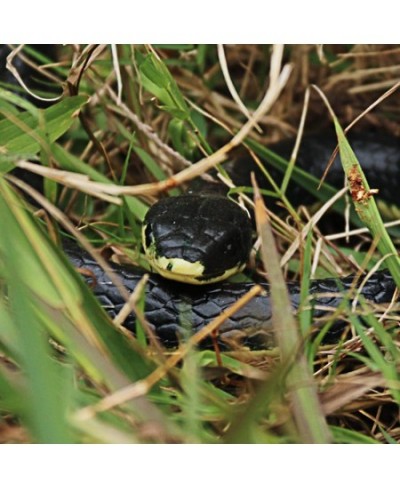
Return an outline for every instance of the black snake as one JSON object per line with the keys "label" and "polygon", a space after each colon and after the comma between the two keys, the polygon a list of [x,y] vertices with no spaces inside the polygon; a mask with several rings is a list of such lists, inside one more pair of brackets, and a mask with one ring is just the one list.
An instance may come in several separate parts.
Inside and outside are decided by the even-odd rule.
{"label": "black snake", "polygon": [[[253,282],[235,283],[226,281],[201,286],[175,282],[164,278],[156,274],[151,274],[146,288],[145,317],[162,343],[169,347],[177,345],[180,339],[188,333],[196,332],[243,296],[254,284]],[[238,312],[224,322],[218,331],[218,340],[221,346],[229,348],[244,345],[253,348],[271,347],[274,343],[273,330],[271,324],[271,308],[268,283],[260,282],[266,293],[253,299]],[[368,139],[364,136],[353,137],[352,143],[374,188],[379,185],[385,198],[398,204],[400,196],[389,192],[392,185],[386,184],[389,180],[398,180],[400,147],[395,139],[382,137]],[[95,279],[86,277],[99,301],[112,317],[116,316],[125,302],[116,288],[95,260],[79,249],[68,246],[65,250],[73,264],[78,268],[88,270]],[[312,298],[313,318],[315,326],[328,313],[338,308],[346,292],[356,285],[354,275],[343,278],[311,280],[309,292]],[[299,164],[304,167],[311,168],[314,174],[320,175],[324,164],[328,159],[334,144],[333,140],[328,141],[324,138],[306,137],[299,158]],[[385,270],[376,273],[363,285],[361,293],[364,298],[375,303],[387,303],[391,301],[396,288],[390,273]],[[133,291],[144,272],[138,268],[113,265],[114,270],[118,273],[128,291]],[[294,311],[298,308],[300,301],[300,288],[298,283],[288,283],[288,288]],[[326,340],[335,340],[343,330],[344,322],[336,321],[325,337]],[[328,180],[333,184],[338,184],[344,177],[337,160]],[[136,327],[134,314],[130,314],[123,326],[134,332]],[[290,146],[285,142],[276,149],[280,150]],[[203,345],[210,345],[212,340],[206,340]],[[298,194],[297,198],[303,198],[302,194]]]}
{"label": "black snake", "polygon": [[[151,273],[146,290],[145,317],[162,343],[174,347],[187,332],[194,333],[233,304],[253,286],[253,282],[235,283],[226,281],[198,286],[170,281]],[[392,137],[373,134],[352,137],[352,145],[373,187],[378,187],[382,198],[400,208],[400,192],[393,190],[393,182],[398,182],[400,174],[400,143]],[[268,283],[260,282],[266,293],[256,297],[221,325],[218,332],[218,340],[223,346],[234,347],[238,344],[256,348],[272,346],[274,341],[271,323],[271,308]],[[63,249],[75,267],[90,272],[83,277],[91,285],[92,290],[111,317],[115,317],[125,303],[118,290],[95,260],[79,248],[69,244]],[[355,285],[355,276],[345,278],[316,280],[311,281],[309,292],[312,297],[314,323],[339,306],[345,293]],[[303,139],[297,164],[319,178],[335,144],[332,138],[319,135]],[[364,298],[375,303],[391,302],[396,287],[388,271],[381,271],[374,274],[363,286],[361,292]],[[133,267],[112,265],[114,270],[119,275],[128,291],[132,292],[144,274],[143,270]],[[236,176],[235,184],[249,185],[249,168],[242,162],[232,171]],[[9,51],[4,45],[0,50],[0,80],[12,84],[16,81],[5,71],[5,58]],[[341,186],[344,174],[338,160],[329,173],[329,180],[333,185]],[[310,196],[307,192],[299,192],[295,183],[291,182],[288,189],[298,203],[311,203]],[[297,283],[287,283],[293,308],[298,309],[300,298],[300,289]],[[343,330],[343,323],[337,321],[327,334],[327,339],[333,339]],[[274,149],[283,156],[288,157],[292,143],[283,142]],[[134,333],[136,328],[135,316],[131,312],[123,325]],[[20,69],[25,69],[29,77],[29,68],[22,65]],[[205,345],[212,343],[206,340]]]}
{"label": "black snake", "polygon": [[[162,343],[169,347],[176,346],[180,338],[185,337],[188,331],[184,324],[190,324],[190,333],[196,332],[233,304],[252,287],[255,283],[231,283],[227,281],[201,287],[167,280],[155,274],[151,274],[146,288],[145,316]],[[218,340],[221,346],[229,348],[242,345],[257,349],[274,346],[274,339],[271,321],[271,305],[268,293],[269,283],[261,282],[266,291],[265,295],[256,296],[235,314],[224,322],[218,331]],[[92,291],[113,319],[118,314],[125,302],[111,280],[97,262],[79,248],[68,247],[64,250],[75,267],[89,271],[89,276],[85,275],[85,279],[92,287]],[[314,319],[317,320],[325,315],[328,310],[334,311],[342,301],[342,295],[354,285],[354,276],[349,276],[341,279],[312,280],[309,292],[315,296],[324,294],[314,299]],[[365,284],[362,289],[362,295],[368,300],[378,303],[386,303],[391,301],[396,287],[388,271],[381,271],[374,274]],[[128,291],[132,292],[143,275],[144,271],[133,267],[113,265],[113,269],[118,273]],[[288,289],[294,309],[298,308],[300,300],[300,286],[296,283],[288,283]],[[338,322],[328,334],[327,339],[335,339],[343,328],[343,323]],[[136,325],[134,314],[130,314],[123,325],[135,333]],[[210,340],[205,342],[203,346],[212,345]]]}

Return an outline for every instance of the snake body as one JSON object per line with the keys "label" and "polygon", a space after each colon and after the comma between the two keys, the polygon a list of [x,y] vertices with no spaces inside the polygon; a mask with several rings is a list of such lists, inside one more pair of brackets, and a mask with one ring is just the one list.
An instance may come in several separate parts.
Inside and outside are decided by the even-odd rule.
{"label": "snake body", "polygon": [[[162,343],[168,347],[175,347],[183,337],[196,332],[233,304],[254,286],[253,282],[233,283],[227,281],[201,286],[184,284],[165,279],[156,274],[150,274],[145,297],[145,317]],[[241,309],[223,323],[218,332],[218,342],[224,349],[243,345],[255,349],[268,348],[274,345],[274,338],[271,320],[272,314],[268,282],[259,282],[265,290],[265,294],[254,297]],[[84,277],[102,305],[112,318],[118,314],[125,302],[117,288],[96,261],[89,255],[77,247],[67,246],[65,251],[73,265],[81,270],[86,270]],[[313,299],[311,303],[314,308],[313,316],[316,322],[328,312],[338,308],[348,290],[356,284],[354,275],[339,279],[331,278],[311,281],[309,292]],[[375,303],[387,303],[391,301],[396,287],[388,271],[381,271],[374,274],[362,287],[362,297]],[[120,266],[115,264],[111,266],[119,276],[129,292],[133,291],[145,272],[141,269],[128,266]],[[294,311],[298,309],[300,302],[300,287],[298,283],[288,283],[288,289]],[[338,320],[325,337],[333,340],[342,332],[344,323]],[[131,313],[123,324],[128,329],[135,333],[136,329],[135,315]],[[202,345],[209,346],[212,342],[208,340]]]}
{"label": "snake body", "polygon": [[[400,181],[400,139],[385,132],[373,130],[347,134],[348,139],[365,173],[371,188],[379,189],[378,198],[390,205],[400,208],[400,195],[393,183]],[[337,139],[334,133],[325,131],[321,133],[309,134],[302,138],[299,152],[296,158],[296,166],[306,171],[320,180],[337,143]],[[231,166],[232,179],[237,186],[251,186],[250,170],[256,172],[257,182],[261,188],[270,188],[268,181],[261,173],[255,164],[250,164],[249,157],[236,159]],[[293,178],[289,182],[287,193],[292,204],[299,205],[308,205],[315,202],[315,198],[308,187],[305,191]],[[325,181],[334,187],[339,188],[343,187],[344,179],[344,172],[338,155],[326,175]],[[294,139],[285,139],[280,142],[270,146],[274,152],[289,161],[294,144]],[[267,167],[274,180],[278,182],[282,180],[282,173],[269,164]]]}

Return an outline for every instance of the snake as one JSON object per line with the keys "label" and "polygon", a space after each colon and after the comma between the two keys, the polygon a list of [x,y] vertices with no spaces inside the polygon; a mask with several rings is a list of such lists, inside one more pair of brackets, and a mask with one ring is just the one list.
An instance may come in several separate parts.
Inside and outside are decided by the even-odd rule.
{"label": "snake", "polygon": [[[111,268],[119,277],[128,292],[132,294],[146,273],[148,277],[145,291],[144,316],[152,330],[165,347],[176,347],[184,339],[200,330],[231,307],[254,286],[255,281],[249,278],[242,282],[232,281],[228,278],[244,269],[252,246],[253,229],[251,219],[239,206],[220,192],[203,185],[199,194],[162,198],[148,211],[143,226],[143,247],[154,272],[149,273],[139,267],[110,263]],[[222,322],[215,337],[203,339],[201,345],[205,347],[215,346],[215,340],[223,348],[233,349],[239,347],[262,349],[276,345],[269,282],[259,278],[257,282],[265,292],[254,297],[241,308]],[[400,207],[400,194],[393,185],[400,180],[400,142],[390,135],[365,131],[351,136],[351,144],[371,185],[378,188],[380,197],[393,208]],[[92,256],[69,240],[63,245],[65,254],[76,268],[111,318],[117,317],[125,304],[125,299],[104,270]],[[362,277],[351,276],[310,280],[309,292],[314,328],[318,331],[329,313],[339,308],[350,292],[361,283]],[[296,164],[316,177],[320,177],[336,143],[332,135],[318,133],[303,137]],[[376,304],[387,304],[393,299],[396,286],[388,269],[373,273],[362,285],[358,297]],[[250,164],[239,157],[229,169],[234,177],[234,183],[239,186],[250,186]],[[302,191],[295,181],[290,181],[288,191],[293,203],[310,204],[313,200],[308,191]],[[0,45],[0,80],[12,86],[18,84],[5,68],[5,60],[10,50],[7,46]],[[287,282],[287,288],[294,313],[299,309],[301,302],[301,288],[298,282]],[[338,157],[329,172],[327,181],[337,187],[343,184],[343,172]],[[345,321],[335,320],[324,336],[325,341],[335,341],[341,336],[346,325]],[[271,148],[287,160],[294,142],[285,140]],[[135,335],[137,326],[137,318],[132,310],[122,325]],[[31,74],[30,68],[22,62],[18,69],[28,79]],[[279,173],[270,168],[272,178],[279,177]],[[42,46],[46,54],[53,56],[46,46]]]}
{"label": "snake", "polygon": [[[228,277],[244,269],[252,244],[252,221],[242,208],[225,196],[204,192],[204,187],[201,193],[161,198],[148,212],[144,220],[142,235],[144,249],[154,272],[150,273],[145,292],[144,316],[155,335],[165,347],[176,347],[187,337],[199,331],[234,304],[254,286],[255,281],[250,279],[240,282],[231,281]],[[268,349],[276,345],[273,323],[270,284],[262,279],[256,281],[265,292],[254,297],[219,326],[216,337],[203,339],[201,346],[212,347],[216,340],[221,349]],[[384,198],[396,205],[400,204],[398,193],[389,190],[394,186],[387,181],[399,181],[399,143],[393,138],[367,137],[363,134],[352,137],[352,144],[372,185],[379,184]],[[66,245],[65,252],[76,269],[86,270],[82,277],[90,286],[100,303],[113,319],[118,315],[125,303],[118,289],[98,263],[90,255],[73,245]],[[340,307],[347,294],[360,284],[362,277],[350,275],[345,277],[317,279],[310,280],[309,293],[314,329],[318,332],[328,315]],[[320,177],[336,143],[333,138],[305,136],[297,163]],[[376,272],[364,282],[357,299],[380,304],[390,303],[397,287],[387,269]],[[127,290],[133,292],[146,271],[134,266],[111,264],[113,271],[118,274]],[[324,342],[335,342],[342,334],[346,325],[345,320],[335,320],[323,338]],[[298,282],[287,282],[287,288],[294,313],[299,309],[301,302],[301,288]],[[340,161],[336,160],[328,179],[331,184],[343,183],[343,173],[340,169]],[[135,315],[132,311],[122,325],[135,335],[137,324]],[[286,156],[285,150],[293,144],[285,141],[273,149]],[[302,192],[295,186],[294,196],[304,201],[307,192]],[[248,167],[238,179],[248,178]],[[243,160],[240,165],[243,170]]]}

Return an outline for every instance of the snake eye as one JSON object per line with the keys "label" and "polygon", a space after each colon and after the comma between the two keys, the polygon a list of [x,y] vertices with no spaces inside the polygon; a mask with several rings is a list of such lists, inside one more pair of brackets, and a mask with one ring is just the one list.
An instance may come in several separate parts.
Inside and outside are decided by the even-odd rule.
{"label": "snake eye", "polygon": [[153,236],[152,227],[150,223],[145,227],[144,233],[145,235],[144,244],[145,242],[145,247],[148,248],[150,247],[153,241]]}

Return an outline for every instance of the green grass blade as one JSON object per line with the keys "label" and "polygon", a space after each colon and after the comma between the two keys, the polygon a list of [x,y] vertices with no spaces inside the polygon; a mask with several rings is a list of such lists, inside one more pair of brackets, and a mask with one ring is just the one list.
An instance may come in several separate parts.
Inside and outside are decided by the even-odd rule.
{"label": "green grass blade", "polygon": [[[351,322],[360,337],[365,348],[369,356],[365,361],[368,366],[373,370],[379,370],[387,381],[387,385],[395,401],[400,404],[400,377],[397,366],[399,363],[400,355],[393,341],[372,314],[364,316],[364,320],[375,329],[376,335],[381,338],[383,343],[391,343],[390,348],[383,353],[365,331],[357,317],[353,316],[350,317]],[[389,359],[387,356],[391,348],[394,352],[394,356]],[[361,360],[365,360],[359,354],[358,356]]]}
{"label": "green grass blade", "polygon": [[36,118],[38,113],[38,108],[36,107],[30,102],[24,98],[19,96],[13,92],[0,88],[0,100],[3,102],[7,102],[7,105],[0,105],[0,114],[2,114],[3,112],[2,108],[4,107],[6,109],[4,113],[11,113],[18,114],[18,110],[14,109],[17,107],[26,111]]}
{"label": "green grass blade", "polygon": [[[51,358],[48,339],[41,329],[40,322],[29,299],[29,294],[15,269],[15,273],[8,274],[8,286],[10,298],[10,303],[15,325],[19,335],[18,340],[22,355],[21,360],[21,365],[28,383],[26,402],[27,422],[30,428],[32,435],[36,442],[43,443],[67,443],[72,441],[72,436],[67,424],[67,413],[69,405],[69,398],[64,395],[64,381],[56,362]],[[6,255],[8,259],[16,254],[11,252]],[[11,263],[15,265],[15,259]]]}
{"label": "green grass blade", "polygon": [[184,427],[185,430],[193,435],[193,440],[202,438],[204,429],[201,419],[202,402],[200,393],[202,380],[201,377],[201,371],[194,351],[190,351],[185,358],[180,373],[180,384],[185,394],[183,397],[182,408]]}
{"label": "green grass blade", "polygon": [[9,370],[0,363],[0,411],[15,413],[15,411],[18,415],[25,416],[26,412],[25,406],[26,404],[26,390],[23,386],[19,375]]}
{"label": "green grass blade", "polygon": [[[0,206],[4,227],[8,230],[0,236],[0,250],[4,256],[8,256],[8,261],[4,260],[9,270],[12,262],[18,271],[21,282],[30,288],[36,303],[46,304],[48,308],[68,310],[70,317],[79,325],[80,331],[90,339],[101,343],[111,351],[119,365],[135,379],[150,372],[149,368],[139,356],[133,362],[126,359],[130,354],[132,360],[135,354],[130,348],[129,355],[120,353],[127,347],[126,340],[114,329],[110,325],[109,318],[96,299],[89,293],[80,277],[76,277],[69,262],[64,258],[60,258],[60,253],[45,237],[4,181],[0,181]],[[7,241],[7,236],[12,236],[13,245]],[[31,283],[34,275],[35,282]]]}
{"label": "green grass blade", "polygon": [[142,83],[147,90],[152,93],[164,104],[164,108],[174,116],[184,120],[189,118],[189,109],[174,79],[171,75],[168,69],[161,60],[152,53],[147,54],[146,56],[140,55],[139,51],[136,51],[138,61],[138,65],[141,76]]}
{"label": "green grass blade", "polygon": [[334,442],[338,444],[378,444],[380,443],[371,438],[358,432],[336,426],[330,426],[331,430],[333,434]]}
{"label": "green grass blade", "polygon": [[[21,311],[21,316],[17,315],[19,328],[30,325],[29,315],[35,318],[35,329],[29,333],[42,329],[29,340],[38,341],[49,333],[59,341],[67,346],[70,353],[96,381],[106,383],[112,390],[124,387],[133,381],[141,379],[151,372],[153,368],[151,363],[142,352],[133,347],[134,342],[129,340],[113,327],[108,316],[84,283],[82,278],[76,276],[70,264],[51,244],[40,231],[6,183],[0,180],[0,211],[2,215],[4,232],[0,234],[0,252],[6,282],[19,278],[11,289],[16,312]],[[129,402],[140,418],[151,418],[158,423],[161,413],[144,398]],[[48,358],[49,352],[45,345],[39,342],[37,346],[37,356]],[[30,352],[35,351],[35,345],[30,350],[28,343],[22,347],[23,357]],[[47,362],[35,364],[36,371],[42,371]],[[35,391],[41,386],[35,383]],[[170,425],[166,420],[165,426]]]}
{"label": "green grass blade", "polygon": [[251,400],[243,406],[237,404],[230,412],[231,417],[230,425],[223,437],[223,442],[231,444],[244,444],[265,443],[269,444],[282,443],[291,443],[296,442],[297,438],[295,429],[287,425],[285,435],[277,435],[265,428],[261,429],[259,423],[261,418],[274,418],[276,415],[275,406],[278,405],[282,408],[284,404],[282,398],[284,389],[283,385],[285,381],[283,369],[277,369],[264,381],[258,386],[256,391]]}
{"label": "green grass blade", "polygon": [[400,287],[400,259],[396,249],[385,227],[378,209],[374,198],[363,171],[362,166],[357,159],[336,117],[333,115],[336,132],[338,139],[340,154],[343,168],[348,180],[351,194],[356,211],[360,219],[368,228],[377,244],[378,249],[382,255],[386,257],[385,263],[388,267],[398,287]]}
{"label": "green grass blade", "polygon": [[[39,119],[30,113],[26,112],[17,117],[10,114],[8,119],[0,121],[0,145],[3,154],[34,154],[38,153],[42,145],[37,133],[40,128]],[[69,129],[80,108],[87,102],[87,96],[77,96],[64,99],[48,108],[43,111],[45,124],[45,128],[47,136],[50,141],[55,141]]]}
{"label": "green grass blade", "polygon": [[0,294],[0,348],[3,352],[8,354],[8,357],[12,358],[13,360],[17,360],[21,352],[18,345],[18,335],[16,330],[15,330],[10,312],[7,307],[7,299],[2,299]]}

